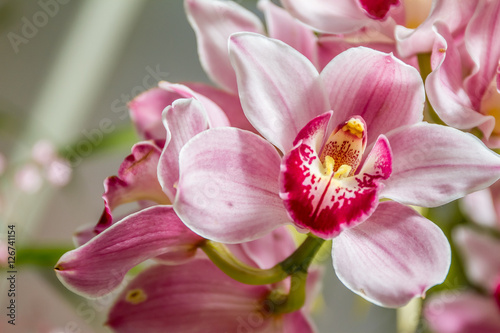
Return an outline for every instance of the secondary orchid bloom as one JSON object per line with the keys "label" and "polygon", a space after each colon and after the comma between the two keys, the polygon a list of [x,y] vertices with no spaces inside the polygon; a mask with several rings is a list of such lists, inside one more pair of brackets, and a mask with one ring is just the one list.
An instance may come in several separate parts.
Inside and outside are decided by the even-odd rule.
{"label": "secondary orchid bloom", "polygon": [[[140,327],[141,331],[156,332],[168,328],[169,331],[182,332],[234,332],[248,330],[259,332],[315,332],[306,314],[307,308],[287,314],[278,314],[276,310],[279,306],[272,294],[278,292],[286,293],[290,286],[287,280],[274,285],[252,286],[235,281],[226,275],[210,261],[205,258],[199,258],[182,265],[169,266],[159,265],[148,268],[127,285],[110,311],[107,323],[115,332],[134,332]],[[248,243],[231,245],[231,250],[241,260],[252,267],[268,268],[288,257],[297,248],[288,228],[280,228],[262,238]],[[313,270],[307,280],[308,294],[309,301],[315,297],[314,289],[318,283],[319,273]]]}
{"label": "secondary orchid bloom", "polygon": [[461,129],[469,129],[477,127],[483,132],[485,141],[489,147],[500,148],[500,129],[499,114],[500,106],[499,75],[500,47],[497,43],[489,42],[500,38],[500,3],[496,1],[480,1],[477,9],[466,28],[463,43],[457,43],[446,26],[436,23],[435,32],[437,37],[433,49],[431,62],[433,71],[426,79],[426,90],[431,104],[441,119],[449,125]]}
{"label": "secondary orchid bloom", "polygon": [[[452,128],[421,123],[424,98],[423,86],[418,71],[389,55],[363,48],[350,49],[337,57],[319,74],[311,63],[301,54],[282,42],[252,33],[240,33],[232,36],[230,42],[230,56],[236,72],[241,103],[249,120],[265,139],[251,133],[233,128],[210,129],[201,133],[188,142],[180,154],[180,174],[174,208],[185,224],[205,238],[227,243],[236,243],[259,238],[280,225],[292,223],[320,237],[333,239],[333,259],[337,275],[350,289],[377,304],[394,307],[406,304],[413,296],[422,296],[427,288],[444,280],[450,263],[449,244],[439,228],[402,203],[423,206],[437,206],[489,185],[500,177],[500,157],[489,150],[476,138]],[[378,203],[382,197],[398,201]]]}
{"label": "secondary orchid bloom", "polygon": [[[169,161],[163,164],[164,171],[172,184],[176,182],[178,175],[178,168],[177,164],[178,152],[184,143],[197,133],[210,127],[229,126],[229,121],[224,111],[214,102],[202,94],[195,92],[184,85],[161,82],[160,87],[149,90],[139,95],[130,102],[130,112],[138,133],[143,138],[147,140],[137,143],[132,149],[132,154],[126,157],[119,170],[117,176],[108,177],[104,182],[105,191],[103,195],[105,207],[101,217],[95,227],[87,226],[78,231],[75,237],[76,244],[81,245],[110,226],[114,221],[112,211],[119,206],[127,203],[148,201],[147,206],[152,203],[161,204],[170,204],[173,200],[175,193],[171,185],[165,193],[159,184],[157,169],[161,154]],[[230,110],[230,106],[224,105]]]}
{"label": "secondary orchid bloom", "polygon": [[272,312],[275,305],[268,299],[272,289],[268,286],[254,286],[240,283],[232,279],[219,270],[213,263],[205,259],[199,259],[180,266],[157,265],[147,269],[134,279],[122,292],[109,313],[107,325],[117,333],[136,332],[157,332],[162,331],[202,333],[237,332],[282,333],[313,333],[315,329],[302,311],[277,315]]}
{"label": "secondary orchid bloom", "polygon": [[[129,269],[149,258],[172,263],[182,262],[194,256],[198,245],[203,239],[190,231],[179,219],[170,206],[175,196],[175,188],[178,178],[178,155],[180,150],[189,139],[212,126],[228,124],[221,111],[198,95],[199,99],[191,98],[183,98],[175,101],[163,111],[163,118],[167,140],[159,145],[153,141],[144,141],[137,144],[132,148],[132,154],[125,159],[120,168],[118,175],[108,178],[105,182],[105,211],[96,227],[79,233],[76,240],[80,247],[63,255],[56,266],[58,277],[71,289],[86,296],[99,296],[112,290],[118,286]],[[148,199],[148,204],[122,219],[113,219],[112,210],[121,204]],[[166,88],[175,89],[179,92],[189,92],[186,87],[161,83]],[[109,244],[117,244],[110,249]],[[163,145],[163,151],[158,147]]]}
{"label": "secondary orchid bloom", "polygon": [[281,0],[283,6],[294,16],[303,22],[321,32],[340,34],[354,32],[375,22],[386,23],[387,19],[394,14],[395,17],[402,15],[401,0],[363,0],[351,1],[347,0],[333,1],[328,1],[314,0],[310,1],[300,0]]}
{"label": "secondary orchid bloom", "polygon": [[447,25],[455,37],[461,35],[466,24],[473,14],[478,0],[455,1],[451,0],[359,0],[355,1],[349,0],[326,1],[316,0],[282,0],[283,6],[294,16],[306,24],[321,32],[339,34],[357,32],[367,29],[373,34],[377,31],[382,33],[397,43],[398,54],[403,58],[422,53],[431,51],[434,39],[432,28],[433,24],[439,21]]}
{"label": "secondary orchid bloom", "polygon": [[500,260],[498,256],[500,252],[500,240],[466,227],[456,229],[453,237],[465,261],[465,270],[472,283],[486,289],[486,295],[471,291],[449,291],[445,293],[436,295],[427,302],[424,311],[424,316],[435,333],[445,333],[500,332]]}

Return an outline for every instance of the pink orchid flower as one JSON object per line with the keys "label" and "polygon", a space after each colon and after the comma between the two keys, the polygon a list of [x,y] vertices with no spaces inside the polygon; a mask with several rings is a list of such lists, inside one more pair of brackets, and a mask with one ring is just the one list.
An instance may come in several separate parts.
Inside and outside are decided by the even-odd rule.
{"label": "pink orchid flower", "polygon": [[[132,148],[132,153],[123,161],[117,176],[109,177],[105,182],[105,192],[103,196],[105,203],[104,213],[96,226],[82,230],[76,236],[77,244],[82,246],[63,255],[56,266],[56,272],[60,280],[69,288],[80,294],[95,297],[111,292],[121,283],[128,270],[147,259],[154,258],[162,262],[175,263],[183,262],[195,256],[197,246],[203,239],[189,230],[176,215],[171,205],[175,197],[178,177],[178,155],[184,144],[197,134],[211,127],[228,125],[223,112],[214,103],[200,95],[194,93],[195,97],[178,99],[163,110],[163,118],[166,140],[146,141],[140,142]],[[113,218],[112,211],[124,203],[147,200],[147,204],[121,219]],[[163,82],[162,87],[167,91],[173,91],[191,96],[191,92],[187,87]],[[144,105],[138,106],[136,101],[135,108],[154,108],[159,105],[155,99],[147,99]],[[146,94],[156,94],[159,90],[152,90]],[[148,124],[144,129],[153,129]],[[151,134],[160,130],[145,132]]]}
{"label": "pink orchid flower", "polygon": [[[243,284],[232,279],[226,275],[210,261],[205,258],[199,258],[182,265],[157,265],[147,268],[130,282],[118,297],[108,316],[107,325],[118,333],[142,331],[153,332],[166,330],[174,332],[232,332],[245,331],[273,333],[304,332],[316,332],[306,313],[306,308],[291,313],[277,315],[272,312],[277,305],[269,297],[272,290],[281,289],[285,292],[291,286],[285,281],[273,286],[267,285],[256,286]],[[240,260],[254,267],[267,268],[284,259],[295,250],[295,244],[287,228],[280,228],[260,239],[247,243],[231,245],[231,249]],[[313,300],[316,294],[314,291],[320,276],[314,269],[307,279],[308,299]]]}
{"label": "pink orchid flower", "polygon": [[433,24],[439,21],[445,23],[456,37],[461,35],[466,24],[473,14],[478,0],[457,1],[453,0],[359,0],[355,1],[349,0],[326,1],[318,0],[281,0],[283,6],[295,17],[316,30],[324,33],[341,34],[359,32],[366,28],[373,34],[378,31],[393,41],[397,43],[398,54],[403,58],[422,53],[431,51],[434,38],[432,30]]}
{"label": "pink orchid flower", "polygon": [[[422,296],[430,286],[444,281],[450,262],[450,252],[448,242],[438,227],[405,205],[438,206],[491,184],[500,177],[500,157],[487,149],[477,138],[455,129],[421,122],[424,99],[423,85],[417,71],[390,55],[363,48],[350,49],[337,57],[319,74],[313,65],[301,54],[282,42],[253,33],[240,33],[232,36],[230,42],[230,57],[236,72],[241,103],[248,119],[265,139],[252,133],[233,128],[210,129],[194,137],[182,149],[179,156],[180,173],[174,209],[188,227],[203,237],[226,243],[236,243],[259,238],[280,225],[292,224],[322,238],[333,238],[333,260],[337,275],[350,289],[377,304],[392,307],[401,306],[415,296]],[[379,202],[384,197],[396,202]]]}
{"label": "pink orchid flower", "polygon": [[500,260],[498,254],[500,250],[500,240],[466,227],[459,227],[454,231],[453,238],[463,256],[467,275],[472,283],[486,289],[486,295],[471,291],[450,291],[433,296],[426,304],[424,311],[424,315],[431,329],[437,333],[473,333],[477,332],[491,333],[500,332]]}
{"label": "pink orchid flower", "polygon": [[[184,85],[161,82],[160,87],[149,90],[141,94],[132,100],[129,105],[132,119],[140,136],[147,140],[138,143],[132,147],[132,154],[126,157],[119,169],[117,176],[108,177],[104,182],[105,191],[103,195],[105,207],[100,219],[95,226],[86,226],[80,229],[75,236],[75,244],[81,245],[110,226],[119,219],[114,218],[112,213],[118,206],[132,202],[139,202],[140,208],[145,208],[153,204],[171,204],[175,195],[174,185],[178,177],[178,169],[177,162],[179,149],[195,134],[210,127],[229,126],[229,119],[221,107],[210,99]],[[157,169],[161,154],[163,160],[164,175],[170,183],[164,192],[158,180]],[[224,105],[228,110],[232,110],[228,105]]]}
{"label": "pink orchid flower", "polygon": [[[235,72],[232,68],[227,50],[227,45],[230,35],[237,32],[254,32],[280,40],[291,46],[304,55],[320,70],[338,54],[352,47],[365,46],[385,52],[397,52],[395,42],[387,37],[375,38],[376,31],[372,30],[344,36],[327,34],[317,35],[309,28],[291,16],[289,12],[267,0],[259,0],[257,7],[263,12],[267,30],[263,25],[259,18],[252,12],[232,1],[206,0],[185,0],[185,6],[189,21],[196,34],[200,61],[205,71],[210,78],[220,89],[214,88],[204,84],[187,84],[193,89],[209,97],[217,103],[232,104],[234,108],[242,109],[239,103]],[[231,120],[231,124],[236,127],[250,130],[252,125],[245,127],[239,125],[243,120],[235,121]]]}
{"label": "pink orchid flower", "polygon": [[500,122],[496,120],[500,115],[500,97],[499,74],[500,48],[499,43],[491,42],[500,38],[500,3],[496,1],[480,1],[477,9],[467,26],[462,42],[455,40],[447,27],[442,24],[435,24],[436,41],[433,48],[431,63],[433,70],[426,80],[426,90],[431,104],[441,119],[449,125],[461,129],[469,129],[477,127],[483,132],[485,142],[491,147],[500,147]]}

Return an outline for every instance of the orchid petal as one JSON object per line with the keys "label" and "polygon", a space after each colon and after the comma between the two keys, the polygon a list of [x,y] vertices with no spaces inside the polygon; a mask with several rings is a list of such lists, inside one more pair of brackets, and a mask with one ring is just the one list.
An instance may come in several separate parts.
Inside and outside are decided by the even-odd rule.
{"label": "orchid petal", "polygon": [[442,0],[438,1],[433,1],[433,5],[430,13],[426,20],[415,29],[408,29],[402,26],[397,26],[395,30],[395,37],[397,42],[399,54],[404,58],[421,53],[429,52],[432,48],[434,41],[432,30],[433,25],[439,21],[445,22],[454,36],[461,34],[472,16],[477,6],[478,0],[465,0],[461,1],[451,0]]}
{"label": "orchid petal", "polygon": [[165,90],[174,92],[178,94],[183,98],[194,98],[201,102],[207,114],[209,121],[209,125],[212,127],[221,127],[230,126],[229,121],[223,110],[216,104],[208,98],[201,94],[192,90],[188,87],[184,85],[170,83],[166,81],[160,81],[159,86]]}
{"label": "orchid petal", "polygon": [[180,257],[187,258],[194,255],[197,243],[203,239],[190,231],[179,219],[170,206],[155,206],[130,215],[126,218],[116,223],[81,247],[66,253],[60,258],[55,268],[58,277],[64,285],[76,293],[90,297],[98,297],[106,294],[118,287],[128,270],[146,260],[167,252],[178,252]]}
{"label": "orchid petal", "polygon": [[243,109],[250,122],[262,135],[283,152],[288,151],[292,146],[292,142],[301,128],[311,119],[317,115],[329,110],[317,70],[304,56],[294,49],[280,41],[268,38],[260,35],[248,33],[239,33],[231,36],[230,41],[230,58],[237,75],[239,92]]}
{"label": "orchid petal", "polygon": [[[369,159],[361,173],[354,175],[355,166],[350,166],[349,174],[339,176],[341,165],[345,164],[354,163],[354,156],[361,157],[363,151],[355,151],[356,141],[365,139],[344,133],[343,124],[340,130],[333,135],[338,136],[340,131],[345,137],[343,143],[335,143],[333,147],[340,147],[341,156],[331,158],[331,153],[327,153],[328,157],[334,160],[331,171],[325,156],[321,158],[318,150],[321,148],[332,112],[317,117],[304,127],[295,140],[296,145],[282,160],[280,180],[280,195],[284,201],[286,209],[296,224],[311,231],[315,235],[324,238],[331,238],[336,236],[344,229],[362,222],[374,211],[378,203],[378,192],[380,188],[378,178],[387,178],[390,174],[390,149],[386,140],[379,141]],[[321,157],[330,146],[326,144],[321,155]],[[346,157],[345,161],[340,157]]]}
{"label": "orchid petal", "polygon": [[319,0],[282,0],[283,7],[301,21],[319,31],[336,34],[352,32],[364,26],[370,19],[356,1],[346,0],[327,1]]}
{"label": "orchid petal", "polygon": [[133,100],[129,102],[130,114],[139,135],[147,140],[153,139],[158,140],[164,140],[166,135],[165,130],[161,122],[161,115],[163,110],[175,100],[182,97],[179,94],[159,88],[153,88],[136,96]]}
{"label": "orchid petal", "polygon": [[382,191],[381,196],[395,200],[402,203],[427,207],[435,207],[459,198],[467,194],[487,187],[500,178],[500,156],[485,147],[481,141],[472,135],[452,128],[434,124],[423,123],[397,129],[387,135],[390,143],[393,155],[393,171],[391,177],[383,183],[386,185]]}
{"label": "orchid petal", "polygon": [[168,134],[166,142],[158,164],[158,179],[162,187],[163,191],[173,202],[179,177],[179,153],[182,148],[192,137],[208,128],[208,120],[204,109],[201,103],[194,99],[179,99],[170,106],[166,108],[163,114],[164,124]]}
{"label": "orchid petal", "polygon": [[318,37],[316,49],[318,68],[323,70],[329,62],[341,53],[351,48],[362,46],[366,47],[386,53],[395,52],[395,46],[392,42],[373,41],[372,39],[357,41],[348,41],[345,37],[332,35],[324,35]]}
{"label": "orchid petal", "polygon": [[424,296],[426,290],[432,286],[443,282],[447,274],[451,261],[451,251],[447,240],[442,231],[434,224],[410,208],[394,202],[381,202],[376,210],[367,221],[351,229],[346,230],[333,240],[333,264],[337,275],[342,282],[355,293],[376,304],[388,307],[396,307],[403,306],[414,297]]}
{"label": "orchid petal", "polygon": [[120,166],[117,176],[112,176],[107,178],[104,183],[105,192],[102,196],[105,204],[105,208],[101,217],[95,228],[95,232],[99,232],[110,226],[113,222],[112,211],[120,205],[134,201],[145,200],[150,200],[162,204],[169,204],[170,201],[163,191],[158,180],[156,171],[161,152],[160,148],[151,141],[145,141],[135,144],[132,148],[132,154],[126,157]]}
{"label": "orchid petal", "polygon": [[[376,138],[380,135],[400,126],[417,123],[423,119],[423,107],[425,100],[424,88],[418,71],[414,68],[405,64],[391,55],[366,48],[360,47],[350,49],[342,53],[331,61],[320,74],[329,96],[330,104],[335,113],[334,123],[339,123],[352,116],[357,115],[363,117],[370,132],[371,138]],[[368,138],[368,146],[375,140]]]}
{"label": "orchid petal", "polygon": [[482,99],[490,84],[495,78],[500,58],[500,43],[492,42],[500,39],[500,1],[480,1],[473,16],[467,26],[465,37],[465,41],[467,49],[475,65],[473,72],[469,77],[467,77],[464,83],[465,88],[472,100],[473,105],[478,109]]}
{"label": "orchid petal", "polygon": [[493,333],[500,332],[500,320],[499,311],[493,299],[477,294],[470,292],[448,291],[434,296],[426,302],[424,310],[424,316],[432,331],[443,333],[474,333],[478,332],[485,333]]}
{"label": "orchid petal", "polygon": [[[286,333],[312,333],[317,332],[312,322],[307,318],[302,311],[296,311],[291,313],[285,314],[283,317],[283,328],[281,332]],[[272,331],[275,332],[277,331]]]}
{"label": "orchid petal", "polygon": [[79,247],[83,245],[89,241],[93,238],[98,234],[95,230],[95,224],[88,224],[78,228],[73,235],[73,243],[75,247]]}
{"label": "orchid petal", "polygon": [[254,286],[243,284],[231,279],[209,261],[201,259],[192,261],[184,265],[172,266],[166,266],[160,265],[149,268],[136,277],[118,297],[109,314],[107,324],[117,333],[148,332],[162,332],[167,328],[172,332],[208,333],[235,332],[247,330],[247,326],[254,332],[266,332],[272,322],[273,317],[258,306],[263,307],[263,301],[269,292],[268,288],[264,286]]}
{"label": "orchid petal", "polygon": [[315,60],[314,49],[316,41],[316,37],[312,30],[308,28],[293,17],[284,9],[274,4],[269,0],[259,0],[258,5],[259,9],[264,12],[264,13],[269,34],[269,37],[280,40],[291,46],[309,59],[313,64]]}
{"label": "orchid petal", "polygon": [[244,114],[238,95],[232,94],[220,89],[201,83],[195,82],[185,83],[185,85],[189,88],[205,96],[215,103],[224,111],[230,122],[231,126],[257,133]]}
{"label": "orchid petal", "polygon": [[261,22],[258,17],[235,2],[224,1],[194,0],[185,0],[185,6],[189,21],[195,32],[197,37],[198,51],[201,63],[208,76],[221,87],[226,90],[233,93],[237,93],[237,88],[236,79],[228,57],[228,50],[227,45],[229,37],[232,33],[246,31],[264,34],[264,29]]}
{"label": "orchid petal", "polygon": [[489,188],[482,190],[466,195],[460,202],[460,207],[471,220],[476,223],[482,225],[489,227],[495,227],[497,224],[498,217],[496,213],[491,193]]}
{"label": "orchid petal", "polygon": [[485,287],[493,293],[500,280],[500,258],[497,253],[500,253],[500,241],[489,236],[475,231],[473,229],[464,227],[458,227],[453,234],[453,239],[458,247],[463,258],[467,275],[472,282]]}
{"label": "orchid petal", "polygon": [[470,99],[463,87],[462,67],[462,62],[460,53],[452,38],[447,26],[441,22],[437,22],[434,28],[436,35],[436,40],[433,48],[431,61],[433,70],[428,76],[425,83],[429,101],[440,118],[449,125],[459,129],[469,129],[484,124],[485,134],[488,138],[493,129],[495,122],[493,117],[484,115],[478,112],[474,108]]}
{"label": "orchid petal", "polygon": [[188,142],[181,151],[179,161],[180,175],[174,207],[176,211],[187,226],[205,238],[226,243],[237,243],[257,239],[279,226],[289,222],[281,200],[278,195],[278,182],[280,158],[275,148],[260,137],[252,133],[233,128],[217,128],[202,132]]}
{"label": "orchid petal", "polygon": [[270,268],[274,266],[289,257],[296,249],[296,244],[288,228],[284,226],[276,229],[264,236],[253,241],[240,244],[246,254],[256,263],[259,268],[266,269]]}

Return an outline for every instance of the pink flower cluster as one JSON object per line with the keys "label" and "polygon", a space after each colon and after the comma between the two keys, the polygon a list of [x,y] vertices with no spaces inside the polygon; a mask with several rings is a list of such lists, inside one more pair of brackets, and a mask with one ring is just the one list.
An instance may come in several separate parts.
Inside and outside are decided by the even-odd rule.
{"label": "pink flower cluster", "polygon": [[[500,35],[500,2],[488,0],[435,0],[421,20],[413,10],[416,0],[282,0],[282,8],[267,0],[259,0],[258,6],[265,16],[266,29],[257,16],[234,2],[213,0],[185,0],[186,15],[196,33],[201,64],[214,84],[159,82],[159,86],[138,96],[129,103],[132,118],[143,140],[135,145],[115,176],[105,179],[104,212],[96,225],[81,229],[75,237],[78,248],[63,255],[55,267],[59,279],[72,291],[90,297],[103,296],[119,287],[129,269],[151,258],[153,262],[123,288],[109,314],[107,324],[116,332],[160,332],[237,332],[250,329],[260,332],[314,332],[306,310],[319,274],[313,265],[306,273],[311,259],[297,250],[287,225],[309,234],[309,240],[331,239],[333,267],[340,280],[355,293],[376,304],[387,307],[401,307],[415,297],[423,297],[429,288],[445,280],[452,256],[449,244],[441,229],[410,206],[437,207],[489,186],[500,178],[500,157],[487,147],[498,147],[496,116],[500,114],[500,43],[493,43]],[[222,273],[236,261],[244,263],[247,272],[268,273],[273,267],[286,273],[282,278],[243,283]],[[305,278],[306,307],[280,307],[296,298],[295,277]],[[206,251],[207,244],[223,243],[230,259],[221,263]],[[139,209],[123,217],[114,216],[115,207],[137,201]],[[429,102],[426,113],[435,113],[447,126],[424,121],[424,105]],[[482,132],[482,140],[461,130],[477,128]]]}

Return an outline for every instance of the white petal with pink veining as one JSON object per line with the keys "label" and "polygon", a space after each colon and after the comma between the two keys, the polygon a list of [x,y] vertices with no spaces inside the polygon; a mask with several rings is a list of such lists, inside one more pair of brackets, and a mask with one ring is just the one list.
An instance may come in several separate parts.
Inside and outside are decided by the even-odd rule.
{"label": "white petal with pink veining", "polygon": [[387,134],[393,154],[393,172],[390,178],[384,182],[385,186],[380,195],[403,203],[428,207],[435,207],[459,198],[467,194],[487,187],[500,178],[500,156],[485,147],[483,143],[473,135],[465,133],[453,128],[434,124],[422,123],[400,128]]}
{"label": "white petal with pink veining", "polygon": [[368,220],[352,229],[346,230],[333,240],[333,263],[337,276],[348,288],[359,295],[376,304],[388,307],[396,307],[403,306],[414,297],[424,296],[426,290],[435,285],[443,282],[447,274],[451,261],[451,252],[447,239],[441,230],[433,223],[426,219],[410,208],[394,202],[382,202]]}
{"label": "white petal with pink veining", "polygon": [[320,75],[324,83],[331,107],[334,112],[334,123],[340,123],[355,115],[361,116],[365,121],[370,134],[367,145],[371,144],[378,136],[398,127],[415,123],[421,121],[423,117],[423,109],[425,98],[423,83],[417,70],[397,59],[392,55],[362,47],[347,50],[336,57],[324,68]]}
{"label": "white petal with pink veining", "polygon": [[198,51],[201,63],[206,72],[214,82],[226,90],[233,93],[237,93],[237,88],[235,75],[229,60],[227,44],[229,36],[233,33],[246,31],[264,34],[264,29],[261,22],[258,17],[235,2],[229,1],[199,0],[185,0],[185,6],[189,21],[195,32],[197,37]]}
{"label": "white petal with pink veining", "polygon": [[283,152],[287,151],[292,147],[292,143],[299,131],[304,126],[314,117],[329,110],[328,104],[316,69],[305,56],[283,42],[255,34],[247,33],[233,34],[230,40],[230,58],[237,75],[239,94],[243,109],[250,122],[262,135]]}
{"label": "white petal with pink veining", "polygon": [[201,103],[192,98],[190,99],[180,99],[176,101],[170,106],[166,108],[163,114],[164,125],[167,131],[167,140],[159,160],[158,167],[158,179],[164,192],[170,199],[173,202],[175,195],[177,183],[179,176],[179,153],[183,146],[193,137],[204,130],[208,129],[208,118],[204,109]]}
{"label": "white petal with pink veining", "polygon": [[202,132],[189,141],[180,152],[180,175],[174,207],[184,223],[194,231],[206,238],[227,243],[235,243],[253,240],[262,236],[279,226],[290,222],[278,193],[279,189],[278,184],[280,158],[277,151],[272,145],[253,133],[233,128],[217,128]]}

